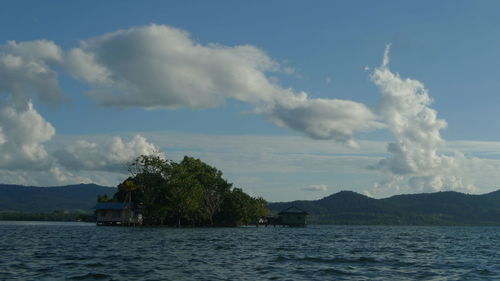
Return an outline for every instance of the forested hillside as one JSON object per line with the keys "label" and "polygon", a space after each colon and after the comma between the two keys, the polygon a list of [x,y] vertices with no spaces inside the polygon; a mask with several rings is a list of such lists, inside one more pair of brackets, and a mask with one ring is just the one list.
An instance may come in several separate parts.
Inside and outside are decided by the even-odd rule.
{"label": "forested hillside", "polygon": [[51,187],[38,187],[0,184],[0,211],[32,212],[47,213],[57,211],[67,211],[76,212],[78,211],[91,212],[96,203],[98,195],[106,195],[111,196],[116,192],[117,188],[106,187],[93,184],[85,184]]}
{"label": "forested hillside", "polygon": [[415,225],[500,225],[500,190],[486,194],[480,195],[471,195],[455,192],[442,192],[419,194],[398,195],[383,199],[375,199],[350,191],[342,191],[319,200],[269,203],[270,211],[277,212],[293,205],[303,209],[311,214],[310,223],[345,224],[392,224]]}

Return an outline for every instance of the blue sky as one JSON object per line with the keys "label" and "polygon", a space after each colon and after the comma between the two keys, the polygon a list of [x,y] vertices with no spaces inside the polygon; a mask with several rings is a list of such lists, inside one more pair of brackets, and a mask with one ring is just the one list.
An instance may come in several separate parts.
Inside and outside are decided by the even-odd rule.
{"label": "blue sky", "polygon": [[[228,180],[250,193],[274,201],[318,198],[342,190],[352,190],[376,197],[402,193],[447,190],[480,193],[496,190],[500,165],[500,123],[496,121],[500,96],[500,37],[500,20],[495,13],[500,5],[495,1],[316,1],[312,3],[305,1],[4,1],[0,13],[0,84],[2,103],[0,149],[6,156],[0,160],[0,180],[7,183],[42,185],[57,185],[81,182],[115,185],[126,177],[123,167],[136,153],[149,153],[158,148],[176,161],[186,154],[198,157],[222,170]],[[44,67],[49,76],[31,77],[34,65]],[[25,68],[20,72],[11,58],[19,58]],[[175,46],[188,46],[189,51],[177,53]],[[382,65],[385,50],[389,64]]]}

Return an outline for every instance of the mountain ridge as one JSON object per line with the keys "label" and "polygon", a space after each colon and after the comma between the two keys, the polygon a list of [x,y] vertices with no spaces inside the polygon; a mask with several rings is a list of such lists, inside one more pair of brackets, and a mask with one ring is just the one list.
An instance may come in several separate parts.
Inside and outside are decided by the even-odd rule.
{"label": "mountain ridge", "polygon": [[90,212],[93,207],[96,203],[98,195],[106,195],[111,196],[116,192],[116,188],[112,187],[107,187],[94,184],[81,184],[61,186],[43,187],[6,184],[0,184],[0,211],[29,212],[44,212],[46,213],[56,211],[79,211]]}
{"label": "mountain ridge", "polygon": [[[317,200],[299,200],[287,202],[272,202],[267,205],[274,214],[290,206],[295,206],[305,210],[311,214],[309,223],[339,224],[428,225],[500,225],[500,190],[493,191],[485,194],[467,194],[451,191],[444,191],[432,193],[402,194],[380,199],[376,199],[351,191],[344,190],[324,197]],[[49,187],[24,186],[20,185],[0,184],[0,212],[29,212],[50,213],[56,211],[85,212],[91,212],[97,200],[98,195],[107,195],[111,197],[116,191],[116,187],[107,187],[94,184],[83,184]]]}
{"label": "mountain ridge", "polygon": [[311,214],[310,222],[315,223],[342,224],[397,224],[420,225],[500,225],[500,189],[489,193],[474,195],[451,191],[444,191],[432,193],[406,194],[396,195],[386,198],[376,199],[351,191],[341,191],[317,200],[300,200],[288,202],[277,202],[267,204],[272,213],[291,206],[298,207],[305,210]]}

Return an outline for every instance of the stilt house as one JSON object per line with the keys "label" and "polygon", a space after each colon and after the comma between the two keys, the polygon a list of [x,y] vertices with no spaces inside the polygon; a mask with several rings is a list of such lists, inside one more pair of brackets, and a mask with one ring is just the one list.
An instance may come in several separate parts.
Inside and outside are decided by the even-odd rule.
{"label": "stilt house", "polygon": [[141,225],[143,220],[141,212],[134,208],[133,204],[130,202],[121,203],[117,202],[101,202],[96,204],[95,208],[95,212],[97,221],[97,225]]}
{"label": "stilt house", "polygon": [[307,222],[307,217],[309,214],[305,211],[301,209],[294,206],[292,206],[278,213],[279,221],[281,225],[288,226],[302,227],[306,226]]}

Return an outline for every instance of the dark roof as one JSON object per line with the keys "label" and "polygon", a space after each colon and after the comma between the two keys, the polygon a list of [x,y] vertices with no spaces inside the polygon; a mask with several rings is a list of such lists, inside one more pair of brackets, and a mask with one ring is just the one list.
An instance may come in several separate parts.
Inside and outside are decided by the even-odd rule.
{"label": "dark roof", "polygon": [[293,206],[289,207],[290,208],[285,209],[278,213],[279,215],[288,214],[303,214],[307,215],[309,214],[305,211],[297,207]]}
{"label": "dark roof", "polygon": [[127,208],[132,203],[122,202],[100,202],[95,205],[94,209],[99,210],[121,210]]}

